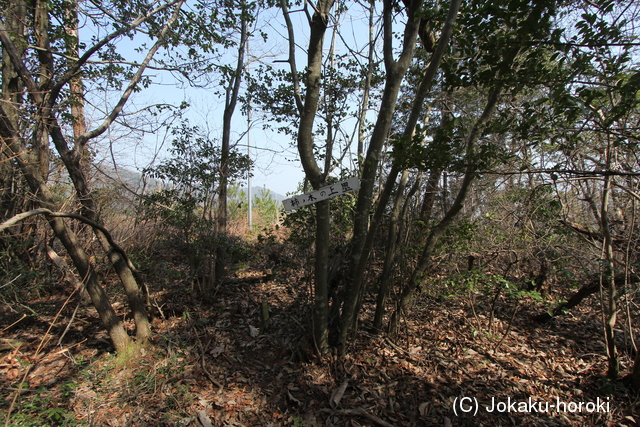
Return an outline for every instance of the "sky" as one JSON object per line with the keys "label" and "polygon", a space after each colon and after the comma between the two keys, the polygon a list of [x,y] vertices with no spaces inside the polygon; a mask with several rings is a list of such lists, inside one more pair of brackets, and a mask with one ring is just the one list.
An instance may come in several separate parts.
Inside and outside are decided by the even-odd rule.
{"label": "sky", "polygon": [[[281,195],[299,194],[297,189],[305,177],[296,148],[290,136],[264,129],[264,122],[255,119],[250,130],[251,148],[250,155],[254,163],[251,186],[265,187]],[[154,76],[154,84],[134,95],[127,105],[127,111],[135,111],[153,103],[167,103],[177,105],[186,100],[191,106],[185,114],[192,126],[196,125],[208,133],[209,138],[220,141],[221,137],[224,101],[216,91],[216,86],[207,89],[179,86],[169,73],[149,69],[146,73]],[[164,130],[148,133],[143,136],[131,134],[126,128],[113,128],[105,137],[106,150],[101,151],[104,161],[111,162],[116,161],[119,167],[140,171],[154,162],[158,163],[169,155],[170,136]],[[268,9],[259,15],[257,27],[268,35],[266,43],[259,35],[250,39],[250,49],[251,67],[256,67],[259,63],[288,69],[289,65],[283,62],[288,58],[288,45],[282,12],[278,9]],[[368,40],[367,13],[354,7],[333,21],[343,29],[336,50],[338,54],[345,52],[344,43],[362,48]],[[292,11],[291,16],[296,32],[297,53],[296,58],[298,69],[302,70],[306,63],[305,48],[308,43],[308,27],[306,16],[302,11]],[[232,143],[236,143],[239,151],[247,153],[247,118],[238,106],[233,116]],[[142,58],[134,49],[142,43],[139,37],[132,40],[124,38],[118,42],[118,52],[128,60]],[[235,52],[230,52],[221,59],[232,66],[235,62]],[[109,103],[113,105],[120,93],[115,91]],[[354,135],[353,126],[349,124],[346,131]],[[80,30],[87,34],[94,31],[87,27]],[[330,29],[326,38],[326,45],[330,40]],[[259,118],[261,114],[254,114],[254,118]],[[101,28],[100,33],[104,34],[105,30]]]}
{"label": "sky", "polygon": [[[264,123],[254,119],[249,134],[247,117],[243,115],[239,104],[233,116],[232,144],[237,143],[237,148],[240,152],[249,154],[254,163],[251,181],[252,187],[265,187],[281,195],[293,194],[304,177],[296,147],[292,144],[291,137],[263,129]],[[135,111],[153,104],[169,104],[178,105],[185,101],[191,105],[184,115],[192,126],[197,126],[213,140],[221,141],[224,100],[216,91],[216,86],[207,89],[180,86],[169,73],[148,69],[146,73],[154,76],[154,84],[133,95],[126,107],[127,111]],[[168,150],[171,138],[163,129],[141,135],[121,126],[115,126],[105,134],[96,151],[101,161],[108,163],[116,163],[117,167],[140,171],[154,162],[158,163],[169,156]],[[262,28],[270,35],[265,44],[259,36],[250,40],[251,56],[262,56],[262,63],[277,64],[273,61],[286,59],[286,40],[278,33],[286,31],[279,26],[282,20],[272,15],[278,11],[264,11],[261,21]],[[91,102],[97,108],[88,108],[88,121],[94,120],[94,126],[102,120],[104,108],[98,106],[106,100],[111,106],[120,95],[117,90]],[[118,52],[129,61],[142,59],[135,49],[141,42],[139,37],[132,40],[125,38],[118,41]],[[222,59],[232,65],[235,60],[232,52]],[[81,34],[88,35],[96,31],[89,27],[81,28]],[[133,116],[121,118],[132,124],[141,118]],[[306,42],[299,32],[300,43]],[[240,184],[246,187],[246,180]],[[249,138],[251,148],[248,152]],[[103,28],[99,33],[105,33]]]}

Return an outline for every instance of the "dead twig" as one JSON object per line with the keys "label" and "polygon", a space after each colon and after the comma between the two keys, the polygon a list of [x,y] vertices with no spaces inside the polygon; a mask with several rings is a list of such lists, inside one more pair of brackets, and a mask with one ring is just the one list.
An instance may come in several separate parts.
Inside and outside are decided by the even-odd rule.
{"label": "dead twig", "polygon": [[61,335],[58,341],[57,345],[60,346],[65,336],[69,330],[74,320],[81,303],[79,303],[74,310],[74,311],[65,329]]}
{"label": "dead twig", "polygon": [[193,325],[192,327],[194,330],[194,336],[196,337],[198,346],[200,352],[199,356],[202,370],[205,375],[214,385],[218,387],[217,395],[221,393],[224,387],[220,382],[216,380],[213,376],[208,370],[206,366],[206,356],[205,358],[206,349],[202,342],[198,333],[196,329]]}
{"label": "dead twig", "polygon": [[383,420],[375,415],[371,414],[362,408],[334,410],[326,408],[321,410],[322,412],[331,414],[335,414],[345,416],[358,416],[363,417],[376,424],[385,427],[394,427],[396,426]]}
{"label": "dead twig", "polygon": [[[56,314],[52,322],[50,323],[48,328],[41,340],[33,356],[35,363],[28,366],[19,384],[18,389],[12,399],[6,414],[5,423],[5,427],[9,426],[11,419],[11,414],[17,402],[18,397],[20,396],[22,392],[27,391],[23,388],[28,376],[36,365],[39,363],[39,356],[46,343],[50,340],[50,333],[60,315],[75,293],[75,291],[70,294]],[[38,314],[34,312],[34,314]]]}
{"label": "dead twig", "polygon": [[496,352],[509,333],[513,324],[514,319],[517,312],[520,306],[520,303],[518,303],[511,317],[508,325],[506,330],[504,334],[500,340],[496,345],[493,350],[494,354]]}

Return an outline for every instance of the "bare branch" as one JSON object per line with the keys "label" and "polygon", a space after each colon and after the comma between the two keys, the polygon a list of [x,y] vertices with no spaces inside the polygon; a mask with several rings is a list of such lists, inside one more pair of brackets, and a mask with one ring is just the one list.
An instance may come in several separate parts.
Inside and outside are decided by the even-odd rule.
{"label": "bare branch", "polygon": [[107,229],[103,226],[79,214],[63,212],[54,212],[49,209],[43,208],[39,208],[18,214],[6,221],[0,224],[0,232],[30,217],[37,215],[44,215],[48,217],[69,218],[78,220],[102,232],[105,236],[110,246],[123,257],[132,271],[137,271],[128,258],[125,252],[113,239],[113,238]]}
{"label": "bare branch", "polygon": [[[166,3],[153,10],[147,14],[138,16],[135,20],[110,34],[105,37],[86,51],[78,60],[77,62],[70,67],[61,79],[52,89],[52,97],[50,102],[57,97],[58,93],[65,84],[72,79],[75,74],[84,66],[91,56],[111,41],[131,30],[139,26],[153,16],[174,5],[177,4],[176,13],[181,7],[185,0],[175,0]],[[159,41],[163,39],[167,27],[165,27],[159,37]],[[174,14],[170,22],[171,24],[178,17]]]}
{"label": "bare branch", "polygon": [[157,41],[149,51],[137,72],[132,78],[117,104],[109,115],[99,127],[85,133],[78,138],[77,145],[83,145],[87,141],[100,135],[105,132],[107,128],[111,125],[121,112],[135,88],[140,81],[147,66],[163,43],[169,29],[178,17],[180,9],[186,0],[180,0],[177,4],[173,15],[166,24],[159,35]]}
{"label": "bare branch", "polygon": [[292,21],[291,21],[287,4],[287,0],[281,0],[281,6],[287,29],[288,34],[289,54],[287,62],[289,63],[291,71],[294,88],[294,96],[298,112],[301,114],[303,110],[303,103],[295,58],[295,35]]}

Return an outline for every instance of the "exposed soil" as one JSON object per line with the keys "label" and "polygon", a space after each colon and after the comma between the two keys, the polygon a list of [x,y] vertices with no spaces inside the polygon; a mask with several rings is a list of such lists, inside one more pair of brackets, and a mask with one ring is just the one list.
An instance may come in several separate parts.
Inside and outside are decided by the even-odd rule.
{"label": "exposed soil", "polygon": [[[488,426],[636,425],[640,418],[638,395],[627,388],[624,381],[612,382],[603,378],[607,365],[596,298],[592,298],[569,315],[541,325],[529,320],[549,305],[525,299],[513,317],[515,305],[501,299],[496,306],[492,330],[488,332],[490,302],[478,300],[474,306],[465,298],[438,298],[421,293],[409,317],[403,320],[401,337],[394,341],[365,331],[372,313],[365,311],[363,323],[344,359],[333,356],[317,361],[307,338],[310,298],[308,281],[296,273],[280,273],[266,283],[222,285],[210,305],[191,300],[189,285],[168,281],[152,296],[159,309],[154,324],[153,346],[142,350],[142,356],[129,361],[116,357],[93,309],[58,294],[18,304],[6,303],[0,307],[0,327],[5,348],[0,354],[1,420],[13,426],[71,425],[112,426]],[[271,318],[269,328],[261,333],[260,305],[267,300]],[[622,372],[630,372],[631,355],[622,353]],[[260,275],[260,271],[244,271],[242,275]],[[121,315],[125,315],[124,304],[116,304]],[[620,341],[622,350],[630,346]],[[365,302],[370,311],[372,301]]]}

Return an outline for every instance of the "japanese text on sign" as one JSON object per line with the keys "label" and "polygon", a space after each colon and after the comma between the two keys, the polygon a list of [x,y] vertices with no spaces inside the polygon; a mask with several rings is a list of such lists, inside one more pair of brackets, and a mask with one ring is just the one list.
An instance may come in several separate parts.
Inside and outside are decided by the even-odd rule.
{"label": "japanese text on sign", "polygon": [[350,178],[350,179],[326,186],[314,191],[286,199],[282,202],[286,211],[290,211],[300,207],[308,205],[357,190],[360,188],[360,180],[357,178]]}

